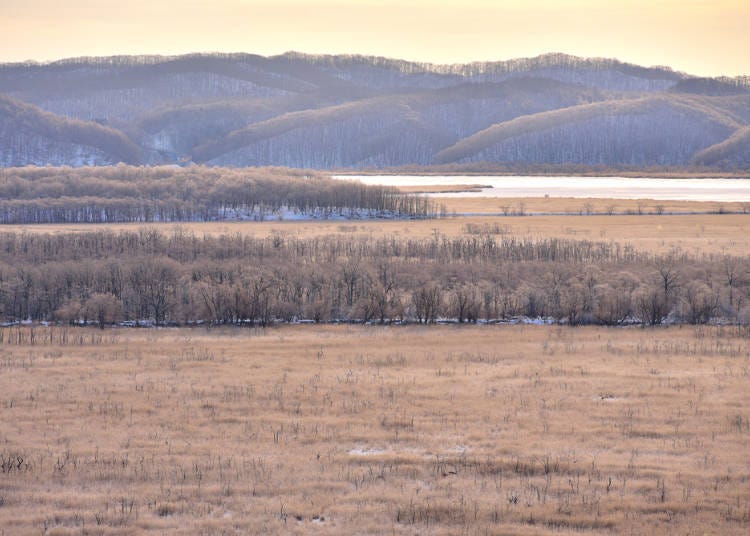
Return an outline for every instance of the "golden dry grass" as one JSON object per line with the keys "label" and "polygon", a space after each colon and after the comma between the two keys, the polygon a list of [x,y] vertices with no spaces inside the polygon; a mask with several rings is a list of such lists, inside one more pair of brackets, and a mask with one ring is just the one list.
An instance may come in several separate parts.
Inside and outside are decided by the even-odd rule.
{"label": "golden dry grass", "polygon": [[[750,203],[731,202],[679,201],[643,199],[613,199],[585,198],[545,197],[515,198],[471,197],[438,197],[439,203],[445,206],[448,212],[463,213],[490,213],[494,214],[535,213],[595,214],[654,215],[674,213],[737,213],[750,212]],[[433,187],[418,187],[429,191]]]}
{"label": "golden dry grass", "polygon": [[[277,233],[291,236],[308,237],[332,234],[378,236],[399,236],[409,238],[422,238],[434,235],[436,231],[447,236],[469,235],[471,226],[498,226],[503,233],[524,237],[540,238],[553,237],[615,242],[629,244],[638,249],[667,253],[675,247],[691,253],[730,253],[736,255],[750,255],[750,215],[705,214],[701,215],[585,216],[481,216],[448,218],[437,220],[391,221],[319,221],[227,222],[164,224],[149,224],[145,226],[167,232],[179,228],[199,234],[231,234],[238,233],[258,237],[269,236]],[[135,231],[144,228],[144,224],[71,224],[3,225],[0,231],[57,233],[62,232],[81,232],[102,229]]]}
{"label": "golden dry grass", "polygon": [[544,326],[415,327],[289,326],[265,331],[184,329],[99,331],[82,329],[34,328],[34,345],[25,330],[3,329],[0,347],[0,454],[6,462],[0,476],[0,525],[7,534],[246,534],[250,533],[337,534],[478,534],[603,533],[742,534],[750,530],[750,468],[747,463],[750,339],[728,328],[615,329]]}

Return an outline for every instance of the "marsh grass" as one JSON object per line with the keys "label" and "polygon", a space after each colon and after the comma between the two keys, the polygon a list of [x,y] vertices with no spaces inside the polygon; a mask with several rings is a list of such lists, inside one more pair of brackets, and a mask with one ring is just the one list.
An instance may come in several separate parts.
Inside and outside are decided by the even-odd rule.
{"label": "marsh grass", "polygon": [[[176,232],[192,232],[198,235],[241,235],[259,238],[271,236],[306,238],[334,235],[373,237],[391,236],[414,239],[433,237],[436,231],[450,237],[473,236],[487,228],[491,233],[497,228],[500,234],[536,238],[583,238],[631,245],[640,250],[668,253],[676,248],[694,254],[731,253],[735,255],[750,255],[750,241],[748,237],[750,218],[747,214],[717,214],[656,215],[653,211],[658,210],[650,205],[642,207],[643,215],[638,215],[636,201],[618,200],[592,200],[594,215],[581,215],[587,200],[528,198],[523,201],[528,212],[568,211],[575,215],[539,216],[474,216],[428,220],[392,221],[363,220],[355,224],[336,221],[230,222],[191,223],[153,223],[147,227],[169,234]],[[39,224],[35,225],[3,225],[2,231],[58,234],[99,230],[138,232],[144,227],[139,224]],[[456,198],[444,199],[449,211],[503,214],[506,207],[516,211],[520,200]],[[716,203],[704,203],[696,209],[718,212]],[[733,212],[736,207],[727,204],[728,210]],[[664,210],[672,209],[670,201]],[[608,215],[609,209],[619,214]],[[631,211],[630,216],[618,213]]]}
{"label": "marsh grass", "polygon": [[0,345],[0,523],[7,534],[265,533],[380,534],[696,533],[739,534],[750,530],[750,473],[746,457],[750,428],[746,383],[750,374],[750,339],[737,328],[628,329],[568,328],[554,326],[418,327],[289,326],[270,330],[214,329],[117,330],[116,336],[93,339],[101,330],[79,328],[84,344],[62,344],[56,339],[19,339]]}

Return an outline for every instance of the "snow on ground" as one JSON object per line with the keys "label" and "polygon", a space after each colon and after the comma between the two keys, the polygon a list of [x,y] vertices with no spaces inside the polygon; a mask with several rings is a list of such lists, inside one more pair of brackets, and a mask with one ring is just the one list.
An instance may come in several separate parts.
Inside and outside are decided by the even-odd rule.
{"label": "snow on ground", "polygon": [[291,208],[286,205],[278,209],[260,208],[251,209],[246,207],[236,209],[229,207],[224,208],[220,211],[221,221],[292,221],[325,220],[341,221],[356,220],[367,220],[398,219],[403,217],[392,211],[380,211],[373,209],[346,208],[342,209],[327,209],[317,208],[307,211]]}
{"label": "snow on ground", "polygon": [[362,447],[358,447],[348,451],[348,454],[352,456],[370,456],[384,454],[392,451],[390,451],[383,449],[379,449]]}

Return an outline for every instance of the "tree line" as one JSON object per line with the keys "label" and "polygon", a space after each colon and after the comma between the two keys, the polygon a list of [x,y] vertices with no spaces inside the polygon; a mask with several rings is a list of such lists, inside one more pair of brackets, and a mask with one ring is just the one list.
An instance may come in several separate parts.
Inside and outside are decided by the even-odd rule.
{"label": "tree line", "polygon": [[330,235],[311,238],[296,238],[278,234],[259,239],[240,235],[199,236],[179,229],[167,234],[147,228],[136,232],[96,232],[49,234],[5,233],[0,235],[0,315],[8,322],[28,320],[105,325],[124,322],[128,324],[211,324],[266,325],[278,322],[310,321],[319,322],[339,321],[371,323],[452,321],[456,322],[507,321],[526,317],[573,325],[594,324],[601,325],[728,322],[747,322],[750,281],[747,259],[728,256],[655,255],[608,243],[557,239],[523,239],[488,235],[450,238],[440,235],[422,239]]}
{"label": "tree line", "polygon": [[351,216],[419,218],[436,216],[438,210],[433,201],[423,196],[401,194],[395,188],[337,180],[311,171],[270,168],[232,169],[193,166],[184,168],[167,166],[150,168],[119,165],[114,167],[62,168],[32,167],[0,169],[0,223],[80,223],[182,221],[212,221],[228,219],[260,219],[283,216],[285,210],[316,217]]}

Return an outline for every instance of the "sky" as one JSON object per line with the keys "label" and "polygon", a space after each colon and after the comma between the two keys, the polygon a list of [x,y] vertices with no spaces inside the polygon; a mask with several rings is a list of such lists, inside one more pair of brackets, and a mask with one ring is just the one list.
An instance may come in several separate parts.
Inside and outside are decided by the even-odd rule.
{"label": "sky", "polygon": [[459,63],[529,57],[552,51],[587,57],[612,57],[646,66],[663,65],[699,76],[750,74],[750,0],[319,0],[0,0],[0,62],[47,61],[69,57],[126,54],[178,54],[192,52],[247,52],[270,56],[292,50],[303,52],[363,54],[437,63]]}

